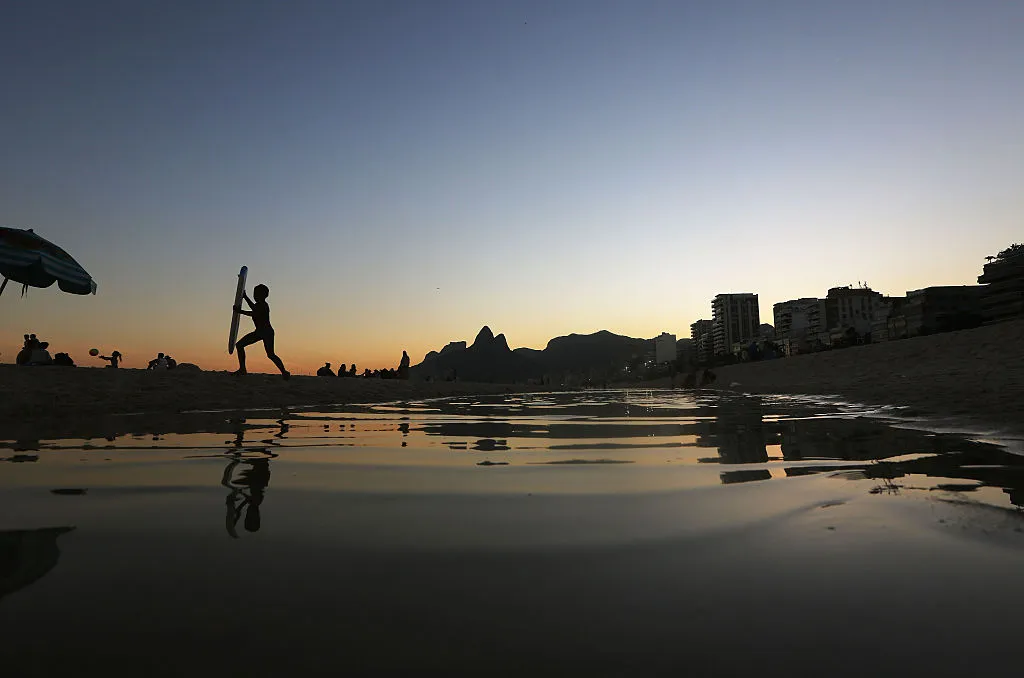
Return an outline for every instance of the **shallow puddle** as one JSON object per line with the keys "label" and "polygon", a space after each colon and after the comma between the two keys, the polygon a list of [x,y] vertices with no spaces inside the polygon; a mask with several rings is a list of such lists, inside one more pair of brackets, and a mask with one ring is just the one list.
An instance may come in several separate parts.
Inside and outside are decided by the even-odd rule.
{"label": "shallow puddle", "polygon": [[[470,398],[349,407],[335,411],[218,419],[203,432],[175,434],[148,430],[70,440],[0,440],[0,659],[18,675],[86,671],[162,675],[340,673],[350,670],[510,673],[549,671],[625,674],[656,671],[717,675],[773,670],[825,675],[994,670],[1013,658],[1015,604],[1024,592],[1019,573],[1024,565],[1024,459],[1000,446],[877,419],[874,411],[794,400],[650,391],[619,391]],[[967,657],[961,647],[967,643],[986,650]]]}

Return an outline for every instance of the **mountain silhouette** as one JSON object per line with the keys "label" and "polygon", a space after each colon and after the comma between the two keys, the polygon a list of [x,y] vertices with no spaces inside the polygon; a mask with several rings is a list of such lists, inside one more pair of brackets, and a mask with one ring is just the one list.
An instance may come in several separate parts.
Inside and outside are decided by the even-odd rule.
{"label": "mountain silhouette", "polygon": [[503,334],[494,335],[489,326],[483,326],[470,346],[463,342],[451,342],[441,350],[429,352],[421,363],[411,368],[411,374],[417,378],[447,379],[454,377],[464,381],[511,383],[547,378],[560,379],[573,375],[597,379],[604,379],[614,376],[629,362],[641,357],[653,348],[653,340],[639,339],[615,334],[606,330],[586,335],[572,334],[551,339],[544,350],[521,348],[511,350]]}

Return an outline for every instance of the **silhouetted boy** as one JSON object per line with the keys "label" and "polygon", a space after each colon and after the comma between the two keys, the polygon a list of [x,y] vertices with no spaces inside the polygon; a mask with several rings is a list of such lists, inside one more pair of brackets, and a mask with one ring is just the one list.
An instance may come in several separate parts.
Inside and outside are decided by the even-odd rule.
{"label": "silhouetted boy", "polygon": [[102,360],[109,362],[108,368],[118,368],[118,364],[122,359],[122,354],[118,353],[120,352],[116,350],[112,352],[111,356],[97,356]]}
{"label": "silhouetted boy", "polygon": [[289,378],[290,374],[274,351],[274,330],[270,322],[270,308],[266,301],[269,294],[269,288],[261,283],[254,288],[255,303],[243,292],[243,299],[250,307],[252,311],[245,311],[239,306],[234,307],[239,313],[252,317],[255,327],[254,331],[246,335],[235,344],[238,353],[239,367],[235,374],[246,374],[246,364],[245,347],[260,341],[264,342],[264,347],[268,357],[278,368],[285,379]]}

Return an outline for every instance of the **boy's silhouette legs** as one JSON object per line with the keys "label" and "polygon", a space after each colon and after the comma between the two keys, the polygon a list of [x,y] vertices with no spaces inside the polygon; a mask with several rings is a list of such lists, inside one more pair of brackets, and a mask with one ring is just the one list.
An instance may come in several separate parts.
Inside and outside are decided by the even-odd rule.
{"label": "boy's silhouette legs", "polygon": [[246,335],[237,342],[235,346],[238,356],[239,364],[239,368],[236,374],[246,374],[246,358],[245,347],[263,340],[265,350],[268,357],[277,367],[286,380],[290,375],[282,361],[274,351],[274,335],[265,336],[258,332],[254,331]]}

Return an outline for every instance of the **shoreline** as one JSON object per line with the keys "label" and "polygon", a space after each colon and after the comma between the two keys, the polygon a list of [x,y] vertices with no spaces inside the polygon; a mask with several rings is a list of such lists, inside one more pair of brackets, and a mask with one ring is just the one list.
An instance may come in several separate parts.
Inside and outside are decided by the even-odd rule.
{"label": "shoreline", "polygon": [[[533,385],[296,376],[285,382],[279,375],[254,373],[239,378],[228,372],[150,371],[133,369],[73,368],[28,368],[0,364],[0,439],[15,440],[49,437],[93,437],[106,433],[145,432],[148,426],[168,433],[226,429],[231,418],[254,413],[267,417],[289,410],[465,395],[493,395],[551,390]],[[1024,438],[1024,320],[1020,320],[955,332],[715,368],[716,381],[704,389],[761,395],[790,395],[833,399],[869,406],[900,407],[898,417],[987,435]],[[612,384],[611,389],[673,389],[672,379]]]}
{"label": "shoreline", "polygon": [[[1018,441],[1024,440],[1024,320],[1015,320],[971,329],[756,362],[735,364],[711,368],[718,379],[700,390],[767,396],[773,395],[805,397],[818,402],[835,401],[872,407],[898,407],[897,419],[928,424],[936,430],[954,430],[968,435],[993,436]],[[679,389],[684,375],[673,378],[611,384],[610,388],[637,389]]]}
{"label": "shoreline", "polygon": [[714,369],[717,379],[711,389],[762,395],[771,394],[828,397],[869,406],[893,406],[901,408],[898,416],[910,419],[923,418],[936,424],[987,432],[992,435],[1024,436],[1024,355],[1020,352],[1024,342],[1024,321],[1013,321],[966,330],[802,355],[767,361],[730,365]]}
{"label": "shoreline", "polygon": [[278,375],[251,373],[241,378],[228,372],[152,371],[134,369],[72,368],[50,367],[34,368],[0,365],[0,440],[28,440],[58,437],[91,437],[142,432],[155,427],[167,433],[231,430],[228,420],[252,414],[275,419],[278,413],[305,407],[314,408],[415,399],[530,392],[540,390],[535,386],[457,382],[434,382],[293,375],[287,382]]}

